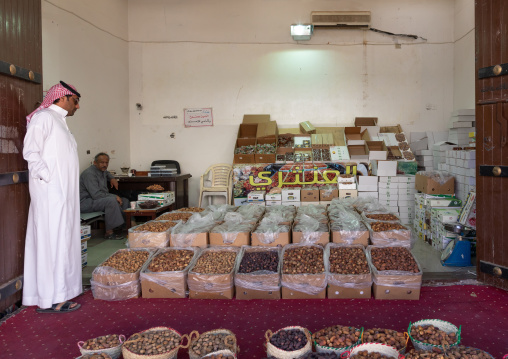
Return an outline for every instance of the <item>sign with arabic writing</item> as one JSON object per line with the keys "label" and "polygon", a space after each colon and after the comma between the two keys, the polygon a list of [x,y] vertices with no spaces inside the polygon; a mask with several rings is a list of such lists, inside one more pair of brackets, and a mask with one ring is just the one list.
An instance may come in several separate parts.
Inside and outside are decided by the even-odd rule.
{"label": "sign with arabic writing", "polygon": [[194,127],[213,126],[213,119],[212,108],[195,108],[191,109],[184,109],[184,123],[185,127]]}
{"label": "sign with arabic writing", "polygon": [[340,174],[350,173],[356,172],[356,168],[351,168],[347,165],[336,163],[326,163],[275,164],[243,165],[234,165],[233,171],[234,193],[234,197],[246,197],[249,192],[255,190],[263,190],[268,191],[274,187],[290,188],[291,187],[301,187],[307,185],[318,187],[325,185],[336,185]]}

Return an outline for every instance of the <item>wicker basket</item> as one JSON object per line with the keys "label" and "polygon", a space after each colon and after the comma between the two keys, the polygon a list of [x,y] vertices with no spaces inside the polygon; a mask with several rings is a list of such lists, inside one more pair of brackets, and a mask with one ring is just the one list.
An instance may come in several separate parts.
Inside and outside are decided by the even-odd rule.
{"label": "wicker basket", "polygon": [[[146,358],[155,359],[176,359],[178,352],[179,348],[187,348],[189,345],[189,337],[186,335],[182,335],[174,329],[167,327],[155,327],[135,334],[130,337],[124,344],[129,343],[135,335],[150,332],[154,332],[166,330],[169,330],[176,334],[180,339],[180,344],[176,347],[169,351],[164,353],[152,355],[142,355],[134,353],[129,350],[125,346],[122,346],[122,354],[124,359],[148,359]],[[188,341],[186,346],[181,344],[186,337]]]}
{"label": "wicker basket", "polygon": [[[266,343],[267,355],[270,356],[281,359],[294,359],[299,358],[311,352],[312,352],[312,345],[311,334],[308,329],[298,326],[293,326],[280,329],[274,333],[270,330],[265,333]],[[272,344],[270,342],[272,336],[280,332],[281,331],[295,329],[303,331],[307,338],[307,342],[305,346],[299,350],[291,351],[286,351],[278,348]]]}
{"label": "wicker basket", "polygon": [[[398,349],[399,354],[403,354],[403,356],[406,352],[407,347],[409,339],[409,335],[407,332],[403,332],[405,340],[405,346],[402,348]],[[377,343],[375,342],[366,342],[364,337],[365,329],[362,333],[362,343]]]}
{"label": "wicker basket", "polygon": [[[408,333],[411,340],[415,349],[419,350],[428,351],[432,351],[436,349],[439,349],[443,351],[447,348],[452,347],[459,345],[461,338],[460,334],[461,332],[461,327],[458,328],[454,325],[448,322],[437,319],[424,319],[426,320],[421,320],[414,323],[410,323],[408,329]],[[420,325],[432,325],[437,328],[447,333],[455,333],[457,336],[457,341],[454,343],[447,346],[437,345],[422,342],[415,339],[411,336],[411,327]]]}
{"label": "wicker basket", "polygon": [[209,358],[213,355],[222,355],[227,356],[225,355],[234,356],[232,357],[237,358],[236,354],[229,350],[222,350],[212,353],[210,353],[203,357],[203,359]]}
{"label": "wicker basket", "polygon": [[[315,340],[314,343],[317,352],[324,353],[334,353],[338,354],[338,355],[350,350],[356,346],[360,345],[362,343],[363,331],[363,327],[358,330],[360,330],[360,334],[359,339],[357,342],[350,346],[341,348],[330,347],[324,346],[319,345]],[[359,329],[357,328],[352,328],[355,329]]]}
{"label": "wicker basket", "polygon": [[[200,334],[196,331],[191,332],[189,335],[189,359],[197,359],[204,358],[205,356],[196,354],[192,349],[193,344],[202,336],[209,334],[225,334],[227,335],[225,339],[225,345],[229,347],[229,351],[233,352],[235,355],[239,352],[239,348],[237,345],[236,336],[232,331],[225,329],[218,329],[206,332]],[[207,353],[206,356],[213,354],[219,353],[221,351],[216,351],[218,352]],[[192,339],[194,335],[195,339]]]}
{"label": "wicker basket", "polygon": [[123,342],[125,341],[125,337],[126,336],[122,335],[117,336],[119,337],[120,345],[110,348],[95,350],[89,350],[82,348],[83,344],[85,344],[85,342],[80,340],[77,344],[82,355],[99,354],[100,354],[104,353],[109,355],[112,359],[116,359],[120,356],[122,349]]}
{"label": "wicker basket", "polygon": [[395,359],[404,358],[404,355],[400,354],[398,350],[394,347],[385,344],[377,343],[365,343],[354,346],[351,350],[347,351],[347,359],[353,355],[365,350],[371,353],[376,352]]}

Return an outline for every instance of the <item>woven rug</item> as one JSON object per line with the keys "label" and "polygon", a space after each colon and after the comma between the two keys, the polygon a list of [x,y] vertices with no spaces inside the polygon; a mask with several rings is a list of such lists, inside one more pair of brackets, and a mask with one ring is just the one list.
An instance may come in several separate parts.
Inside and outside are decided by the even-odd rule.
{"label": "woven rug", "polygon": [[[327,299],[321,300],[202,300],[180,299],[134,299],[112,302],[94,300],[91,291],[86,292],[75,300],[83,305],[78,311],[64,314],[37,314],[34,307],[25,308],[4,322],[0,327],[0,358],[77,358],[80,354],[76,342],[107,334],[123,334],[127,336],[155,326],[170,326],[183,334],[195,330],[202,332],[225,327],[235,333],[241,350],[238,358],[252,359],[265,358],[264,335],[267,329],[274,331],[286,326],[299,325],[307,328],[312,332],[334,325],[344,325],[367,329],[376,327],[406,331],[410,322],[426,319],[441,319],[462,327],[462,344],[487,351],[497,359],[508,353],[508,292],[488,286],[456,285],[454,286],[422,287],[420,301],[386,301],[372,299],[358,300]],[[178,358],[188,358],[187,350],[180,350]]]}

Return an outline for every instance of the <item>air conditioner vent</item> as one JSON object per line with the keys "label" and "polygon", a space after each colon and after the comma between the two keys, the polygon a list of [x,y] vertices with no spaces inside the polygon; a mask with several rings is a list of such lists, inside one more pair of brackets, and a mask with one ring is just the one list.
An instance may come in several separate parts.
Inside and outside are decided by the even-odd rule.
{"label": "air conditioner vent", "polygon": [[370,11],[312,11],[311,14],[311,23],[316,27],[323,26],[334,27],[357,28],[370,28],[371,15]]}

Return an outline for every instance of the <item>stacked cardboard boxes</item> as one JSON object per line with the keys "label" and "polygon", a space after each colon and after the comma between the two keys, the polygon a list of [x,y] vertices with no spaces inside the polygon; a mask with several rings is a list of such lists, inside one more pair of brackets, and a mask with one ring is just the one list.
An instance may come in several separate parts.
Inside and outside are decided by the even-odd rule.
{"label": "stacked cardboard boxes", "polygon": [[436,249],[442,251],[450,241],[456,238],[456,234],[448,231],[444,228],[446,223],[456,223],[460,212],[460,208],[438,208],[436,207],[431,209],[430,236],[431,236],[432,246]]}
{"label": "stacked cardboard boxes", "polygon": [[448,172],[454,176],[456,180],[455,193],[458,198],[464,201],[471,190],[473,190],[476,185],[476,150],[448,150],[446,153],[445,163],[441,164],[437,169]]}
{"label": "stacked cardboard boxes", "polygon": [[87,264],[87,242],[91,237],[91,226],[89,225],[83,225],[85,226],[81,226],[81,258],[82,268],[84,268]]}
{"label": "stacked cardboard boxes", "polygon": [[448,141],[455,143],[460,146],[468,146],[470,142],[469,132],[475,132],[475,109],[459,109],[453,113],[450,119],[449,124],[449,134]]}

